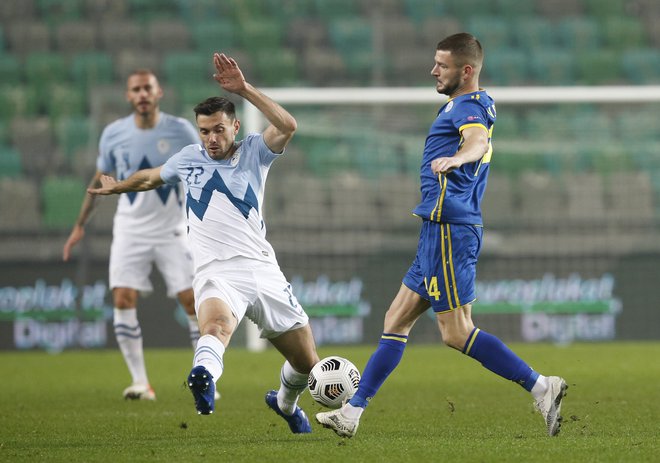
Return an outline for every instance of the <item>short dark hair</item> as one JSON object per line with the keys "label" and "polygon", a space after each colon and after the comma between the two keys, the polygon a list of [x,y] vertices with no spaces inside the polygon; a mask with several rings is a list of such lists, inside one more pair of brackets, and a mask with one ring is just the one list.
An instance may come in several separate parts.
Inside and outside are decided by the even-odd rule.
{"label": "short dark hair", "polygon": [[196,105],[193,110],[194,110],[196,116],[203,115],[209,116],[217,112],[223,112],[232,120],[236,119],[235,104],[225,97],[210,97]]}
{"label": "short dark hair", "polygon": [[457,60],[457,64],[468,64],[474,67],[482,67],[484,53],[481,44],[478,39],[471,34],[462,32],[447,37],[439,42],[437,46],[437,50],[449,51]]}

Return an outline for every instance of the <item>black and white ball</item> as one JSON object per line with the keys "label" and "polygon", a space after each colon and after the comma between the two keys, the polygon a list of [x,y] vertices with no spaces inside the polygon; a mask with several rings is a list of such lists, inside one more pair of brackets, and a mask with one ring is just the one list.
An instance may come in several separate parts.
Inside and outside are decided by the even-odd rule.
{"label": "black and white ball", "polygon": [[330,356],[319,361],[312,369],[309,375],[308,380],[309,391],[314,399],[323,406],[334,409],[339,408],[344,400],[349,400],[357,391],[361,376],[359,371],[352,362],[342,357],[336,356]]}

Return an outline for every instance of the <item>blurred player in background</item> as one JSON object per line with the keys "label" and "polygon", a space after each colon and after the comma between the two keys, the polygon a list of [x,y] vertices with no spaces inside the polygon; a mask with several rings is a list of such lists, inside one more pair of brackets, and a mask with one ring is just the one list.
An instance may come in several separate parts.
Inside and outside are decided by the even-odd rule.
{"label": "blurred player in background", "polygon": [[[193,268],[186,235],[185,220],[180,192],[176,186],[164,186],[155,191],[122,195],[119,199],[114,221],[109,270],[109,283],[113,293],[114,313],[113,323],[116,339],[132,377],[132,384],[122,393],[126,399],[154,400],[156,396],[149,382],[144,361],[142,333],[136,310],[139,292],[148,293],[153,289],[149,276],[154,263],[163,276],[169,297],[176,297],[187,313],[191,341],[194,348],[199,337],[199,329],[195,314],[192,286]],[[148,70],[137,70],[127,78],[126,100],[133,106],[133,113],[108,125],[102,132],[97,161],[97,170],[90,183],[90,187],[99,186],[101,175],[115,172],[118,178],[126,178],[139,169],[160,166],[184,146],[200,142],[197,132],[189,121],[161,112],[158,105],[163,93],[156,76]],[[74,246],[84,238],[85,226],[92,214],[95,203],[93,195],[86,194],[77,220],[63,249],[63,260],[68,261]]]}
{"label": "blurred player in background", "polygon": [[127,179],[118,183],[110,177],[102,177],[103,188],[88,190],[96,195],[148,190],[182,182],[186,193],[189,234],[195,267],[194,291],[201,336],[198,343],[188,381],[199,414],[213,413],[215,407],[213,395],[215,384],[223,373],[223,357],[234,331],[245,315],[261,328],[261,335],[269,340],[286,359],[280,371],[280,390],[267,392],[265,399],[268,406],[286,421],[293,433],[310,433],[311,428],[308,418],[297,404],[300,394],[306,389],[308,375],[312,367],[319,361],[308,317],[293,295],[291,287],[279,267],[272,247],[266,239],[266,229],[261,212],[266,178],[272,162],[281,155],[297,128],[296,120],[286,110],[246,82],[235,60],[217,52],[213,59],[217,71],[214,77],[225,91],[238,95],[250,102],[265,116],[270,125],[261,133],[247,135],[243,140],[235,140],[240,128],[240,122],[236,117],[234,104],[226,98],[212,97],[194,107],[199,133],[203,143],[188,146],[172,157],[161,167],[138,171]]}
{"label": "blurred player in background", "polygon": [[432,72],[438,93],[450,96],[448,102],[441,107],[426,139],[421,168],[421,202],[413,212],[423,220],[416,257],[404,278],[400,289],[385,316],[384,329],[379,345],[366,365],[357,393],[341,409],[316,414],[317,421],[343,437],[352,437],[357,431],[361,414],[387,378],[400,362],[410,331],[417,320],[429,307],[433,307],[444,343],[475,359],[492,372],[517,383],[532,394],[536,407],[544,418],[549,436],[557,435],[560,428],[560,409],[567,385],[562,378],[555,376],[542,376],[531,368],[496,337],[475,327],[471,318],[472,303],[475,299],[476,264],[482,242],[483,229],[480,205],[484,193],[492,151],[491,138],[496,115],[494,102],[488,94],[479,88],[479,74],[484,60],[480,42],[470,34],[461,33],[447,37],[437,45]]}

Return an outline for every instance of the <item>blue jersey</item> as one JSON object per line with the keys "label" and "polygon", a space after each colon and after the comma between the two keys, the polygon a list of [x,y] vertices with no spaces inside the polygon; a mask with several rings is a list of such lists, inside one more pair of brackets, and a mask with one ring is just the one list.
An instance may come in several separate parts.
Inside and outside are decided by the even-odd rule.
{"label": "blue jersey", "polygon": [[483,90],[452,98],[441,108],[429,131],[425,144],[421,168],[421,203],[412,211],[416,215],[427,220],[444,223],[482,225],[482,220],[480,204],[485,190],[492,148],[489,143],[489,151],[478,161],[464,165],[446,175],[434,175],[431,169],[431,163],[435,158],[452,156],[460,149],[464,141],[461,134],[464,129],[477,126],[482,127],[488,132],[489,142],[496,116],[495,105],[490,96]]}
{"label": "blue jersey", "polygon": [[[160,112],[160,119],[154,128],[148,129],[137,128],[133,114],[113,122],[104,129],[99,142],[99,155],[97,159],[97,171],[108,174],[115,172],[118,180],[125,179],[138,170],[160,166],[173,155],[187,145],[199,143],[197,132],[190,122],[185,119]],[[167,185],[153,191],[131,192],[120,195],[114,221],[114,233],[126,233],[150,239],[171,236],[171,232],[185,227],[181,198],[178,189]]]}

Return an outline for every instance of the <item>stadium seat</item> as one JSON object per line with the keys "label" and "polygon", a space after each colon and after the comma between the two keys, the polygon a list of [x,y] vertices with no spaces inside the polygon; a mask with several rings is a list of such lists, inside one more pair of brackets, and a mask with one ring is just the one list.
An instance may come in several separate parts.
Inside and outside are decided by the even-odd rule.
{"label": "stadium seat", "polygon": [[626,12],[626,4],[627,0],[583,0],[585,11],[588,15],[599,19],[600,20],[615,18],[620,19]]}
{"label": "stadium seat", "polygon": [[575,59],[572,53],[566,50],[557,48],[539,48],[532,53],[529,59],[529,66],[530,76],[538,85],[575,85]]}
{"label": "stadium seat", "polygon": [[291,48],[301,51],[308,49],[313,50],[327,47],[329,44],[328,32],[326,22],[315,18],[294,18],[288,25],[286,32],[285,43]]}
{"label": "stadium seat", "polygon": [[444,2],[450,14],[464,21],[467,21],[471,18],[476,16],[495,17],[495,2],[491,1],[485,2],[481,0],[450,0]]}
{"label": "stadium seat", "polygon": [[52,85],[67,83],[69,72],[65,57],[61,53],[50,51],[52,52],[35,52],[28,55],[25,62],[25,72],[27,83],[35,90],[38,100],[44,104],[49,97],[49,90]]}
{"label": "stadium seat", "polygon": [[593,18],[585,17],[566,17],[558,21],[558,33],[560,44],[568,50],[585,51],[585,52],[592,51],[600,45],[600,39],[598,23]]}
{"label": "stadium seat", "polygon": [[264,21],[251,20],[243,22],[237,31],[242,48],[254,57],[258,51],[266,49],[271,50],[279,50],[283,43],[284,33],[282,26],[279,22],[273,21]]}
{"label": "stadium seat", "polygon": [[205,53],[211,57],[212,53],[220,49],[224,50],[237,46],[237,33],[235,24],[228,17],[221,17],[216,19],[201,19],[189,28],[190,30],[194,49],[200,53]]}
{"label": "stadium seat", "polygon": [[300,84],[300,78],[296,54],[291,49],[281,48],[276,54],[269,50],[263,50],[257,51],[254,62],[256,75],[255,79],[260,86],[274,87],[285,86],[290,86]]}
{"label": "stadium seat", "polygon": [[206,53],[190,53],[174,52],[165,55],[162,64],[164,81],[178,89],[188,85],[193,86],[201,84],[209,83],[214,72],[214,68],[211,55]]}
{"label": "stadium seat", "polygon": [[535,2],[537,11],[542,16],[551,19],[555,19],[570,16],[581,16],[584,12],[584,6],[581,0],[540,0]]}
{"label": "stadium seat", "polygon": [[64,22],[56,26],[54,36],[56,49],[64,54],[69,55],[86,52],[93,52],[97,47],[96,39],[97,37],[97,26],[91,22],[85,21],[77,21],[75,22]]}
{"label": "stadium seat", "polygon": [[37,9],[39,16],[51,26],[55,26],[61,23],[79,20],[82,16],[82,0],[68,0],[64,1],[60,0],[36,0]]}
{"label": "stadium seat", "polygon": [[[127,0],[84,0],[83,11],[86,18],[98,24],[114,21],[118,19],[127,17],[128,13],[128,5]],[[202,0],[198,0],[194,3],[197,3]],[[193,2],[181,2],[184,3],[191,3]]]}
{"label": "stadium seat", "polygon": [[521,124],[519,116],[515,108],[508,106],[503,106],[502,108],[498,107],[497,117],[493,134],[494,139],[498,141],[503,141],[517,139],[521,134],[521,130],[520,126]]}
{"label": "stadium seat", "polygon": [[105,51],[112,54],[116,58],[121,51],[129,49],[142,49],[144,45],[144,40],[142,27],[135,21],[130,18],[120,18],[116,19],[112,18],[99,24],[98,38],[101,48]]}
{"label": "stadium seat", "polygon": [[[430,55],[430,64],[433,65],[433,55],[435,47],[440,40],[445,37],[463,31],[463,23],[454,17],[450,16],[434,17],[430,16],[422,21],[419,31],[420,36],[419,39],[422,47],[428,47]],[[440,2],[432,2],[436,3]]]}
{"label": "stadium seat", "polygon": [[14,147],[5,145],[4,143],[0,143],[0,177],[9,177],[16,178],[21,176],[22,172],[22,167],[20,154]]}
{"label": "stadium seat", "polygon": [[49,27],[44,23],[36,20],[32,21],[22,21],[12,22],[7,25],[6,32],[11,52],[19,57],[34,52],[45,52],[51,49],[51,41]]}
{"label": "stadium seat", "polygon": [[8,122],[15,116],[36,116],[38,109],[38,105],[36,93],[33,89],[27,86],[15,84],[0,87],[0,120]]}
{"label": "stadium seat", "polygon": [[[403,0],[405,14],[418,25],[420,25],[428,19],[438,18],[446,17],[447,12],[443,2],[422,0]],[[436,41],[439,41],[439,37]]]}
{"label": "stadium seat", "polygon": [[618,132],[615,136],[620,137],[627,144],[633,143],[646,144],[650,142],[660,142],[660,130],[658,130],[657,112],[651,107],[639,107],[634,109],[627,109],[617,114],[616,121],[616,125]]}
{"label": "stadium seat", "polygon": [[433,64],[433,53],[431,48],[415,47],[410,48],[396,48],[388,53],[387,80],[388,85],[401,86],[426,86],[433,85],[433,78],[430,74]]}
{"label": "stadium seat", "polygon": [[190,49],[192,44],[191,35],[185,22],[176,19],[156,19],[149,22],[146,26],[146,45],[150,50],[160,53],[180,51],[185,51]]}
{"label": "stadium seat", "polygon": [[587,143],[602,142],[606,142],[615,139],[615,132],[612,121],[607,113],[583,105],[583,107],[570,114],[567,114],[567,120],[569,124],[573,139]]}
{"label": "stadium seat", "polygon": [[640,49],[626,50],[621,56],[621,65],[623,74],[630,83],[635,84],[647,84],[651,85],[660,83],[660,50],[653,48],[638,48]]}
{"label": "stadium seat", "polygon": [[512,24],[507,19],[494,16],[473,16],[465,21],[466,27],[466,31],[475,35],[487,50],[510,47],[513,41],[511,37]]}
{"label": "stadium seat", "polygon": [[[194,33],[194,29],[200,24],[209,23],[213,21],[219,21],[224,25],[227,23],[231,23],[230,18],[230,12],[233,6],[231,2],[225,2],[214,0],[197,0],[193,1],[179,1],[180,16],[191,28],[191,33]],[[221,27],[218,23],[219,29]]]}
{"label": "stadium seat", "polygon": [[518,17],[512,19],[511,33],[515,44],[522,49],[527,51],[530,55],[542,49],[547,48],[556,47],[558,42],[556,29],[550,21],[546,18],[538,16],[528,16],[524,17]]}
{"label": "stadium seat", "polygon": [[489,49],[485,56],[485,60],[482,73],[484,84],[489,85],[493,84],[498,85],[519,85],[528,83],[529,79],[527,67],[528,61],[527,54],[520,49],[507,47],[505,48],[496,48],[494,47]]}
{"label": "stadium seat", "polygon": [[320,47],[307,49],[303,52],[301,69],[304,80],[310,85],[320,86],[327,85],[336,86],[344,84],[347,78],[347,73],[346,66],[341,56],[336,49],[327,47]]}
{"label": "stadium seat", "polygon": [[18,177],[6,178],[0,177],[0,218],[0,229],[4,231],[26,231],[37,230],[40,225],[40,206],[39,191],[35,181],[27,178]]}
{"label": "stadium seat", "polygon": [[577,55],[576,60],[576,73],[577,83],[589,85],[620,84],[622,79],[622,74],[620,54],[615,51],[607,49],[600,49],[598,50],[587,50]]}
{"label": "stadium seat", "polygon": [[406,51],[414,51],[418,46],[418,37],[417,26],[412,21],[405,17],[392,17],[390,18],[384,18],[380,21],[375,23],[374,34],[381,39],[384,49],[387,54]]}
{"label": "stadium seat", "polygon": [[506,0],[494,0],[494,10],[496,14],[504,18],[512,19],[519,16],[529,17],[536,15],[536,2],[532,1]]}
{"label": "stadium seat", "polygon": [[129,16],[136,19],[137,21],[145,24],[154,20],[165,19],[172,19],[177,18],[180,13],[179,2],[178,0],[128,0]]}
{"label": "stadium seat", "polygon": [[76,153],[81,149],[86,150],[92,147],[96,150],[97,138],[96,129],[94,124],[87,116],[74,116],[70,117],[63,117],[58,120],[55,126],[55,136],[58,148],[70,166],[72,165],[76,157]]}
{"label": "stadium seat", "polygon": [[77,177],[62,177],[48,176],[43,181],[41,188],[41,199],[43,206],[43,223],[45,227],[52,229],[62,229],[70,227],[75,221],[78,215],[80,206],[78,201],[72,201],[72,198],[78,198],[83,195],[86,187],[84,181]]}
{"label": "stadium seat", "polygon": [[628,51],[644,47],[647,43],[643,25],[637,18],[615,16],[604,19],[601,25],[601,35],[605,46],[612,49],[622,51]]}
{"label": "stadium seat", "polygon": [[314,0],[315,9],[317,16],[329,22],[333,22],[339,19],[347,19],[360,17],[360,13],[356,2],[352,0],[333,0],[331,3],[326,0]]}
{"label": "stadium seat", "polygon": [[115,60],[115,72],[120,81],[123,85],[126,78],[133,72],[138,69],[149,69],[157,75],[159,76],[161,70],[160,67],[161,61],[158,55],[147,49],[140,49],[132,48],[120,51]]}
{"label": "stadium seat", "polygon": [[85,115],[87,111],[86,92],[80,88],[75,86],[59,84],[54,84],[48,90],[49,98],[45,101],[46,111],[48,115],[54,123],[62,117],[81,116]]}
{"label": "stadium seat", "polygon": [[4,87],[4,85],[18,85],[22,79],[22,68],[17,58],[13,55],[0,53],[0,81]]}
{"label": "stadium seat", "polygon": [[372,73],[374,66],[383,64],[383,60],[374,60],[373,53],[373,27],[369,22],[361,18],[355,18],[351,19],[337,19],[329,24],[329,30],[331,42],[342,56],[346,65],[348,73],[354,84],[366,84],[370,82]]}
{"label": "stadium seat", "polygon": [[112,58],[110,54],[102,52],[79,53],[72,57],[71,64],[71,78],[74,84],[87,91],[93,86],[110,83],[114,81],[114,68]]}
{"label": "stadium seat", "polygon": [[55,146],[50,119],[46,117],[30,117],[28,118],[21,117],[12,119],[11,128],[11,142],[21,155],[21,163],[25,173],[37,179],[54,172],[62,165],[62,160],[53,148]]}
{"label": "stadium seat", "polygon": [[4,24],[9,24],[17,21],[32,20],[36,15],[35,0],[22,0],[18,1],[6,1],[0,2],[0,22]]}
{"label": "stadium seat", "polygon": [[418,203],[420,196],[419,178],[406,174],[390,174],[382,177],[375,184],[375,192],[380,223],[385,224],[389,227],[418,227],[419,219],[412,215],[412,211]]}

